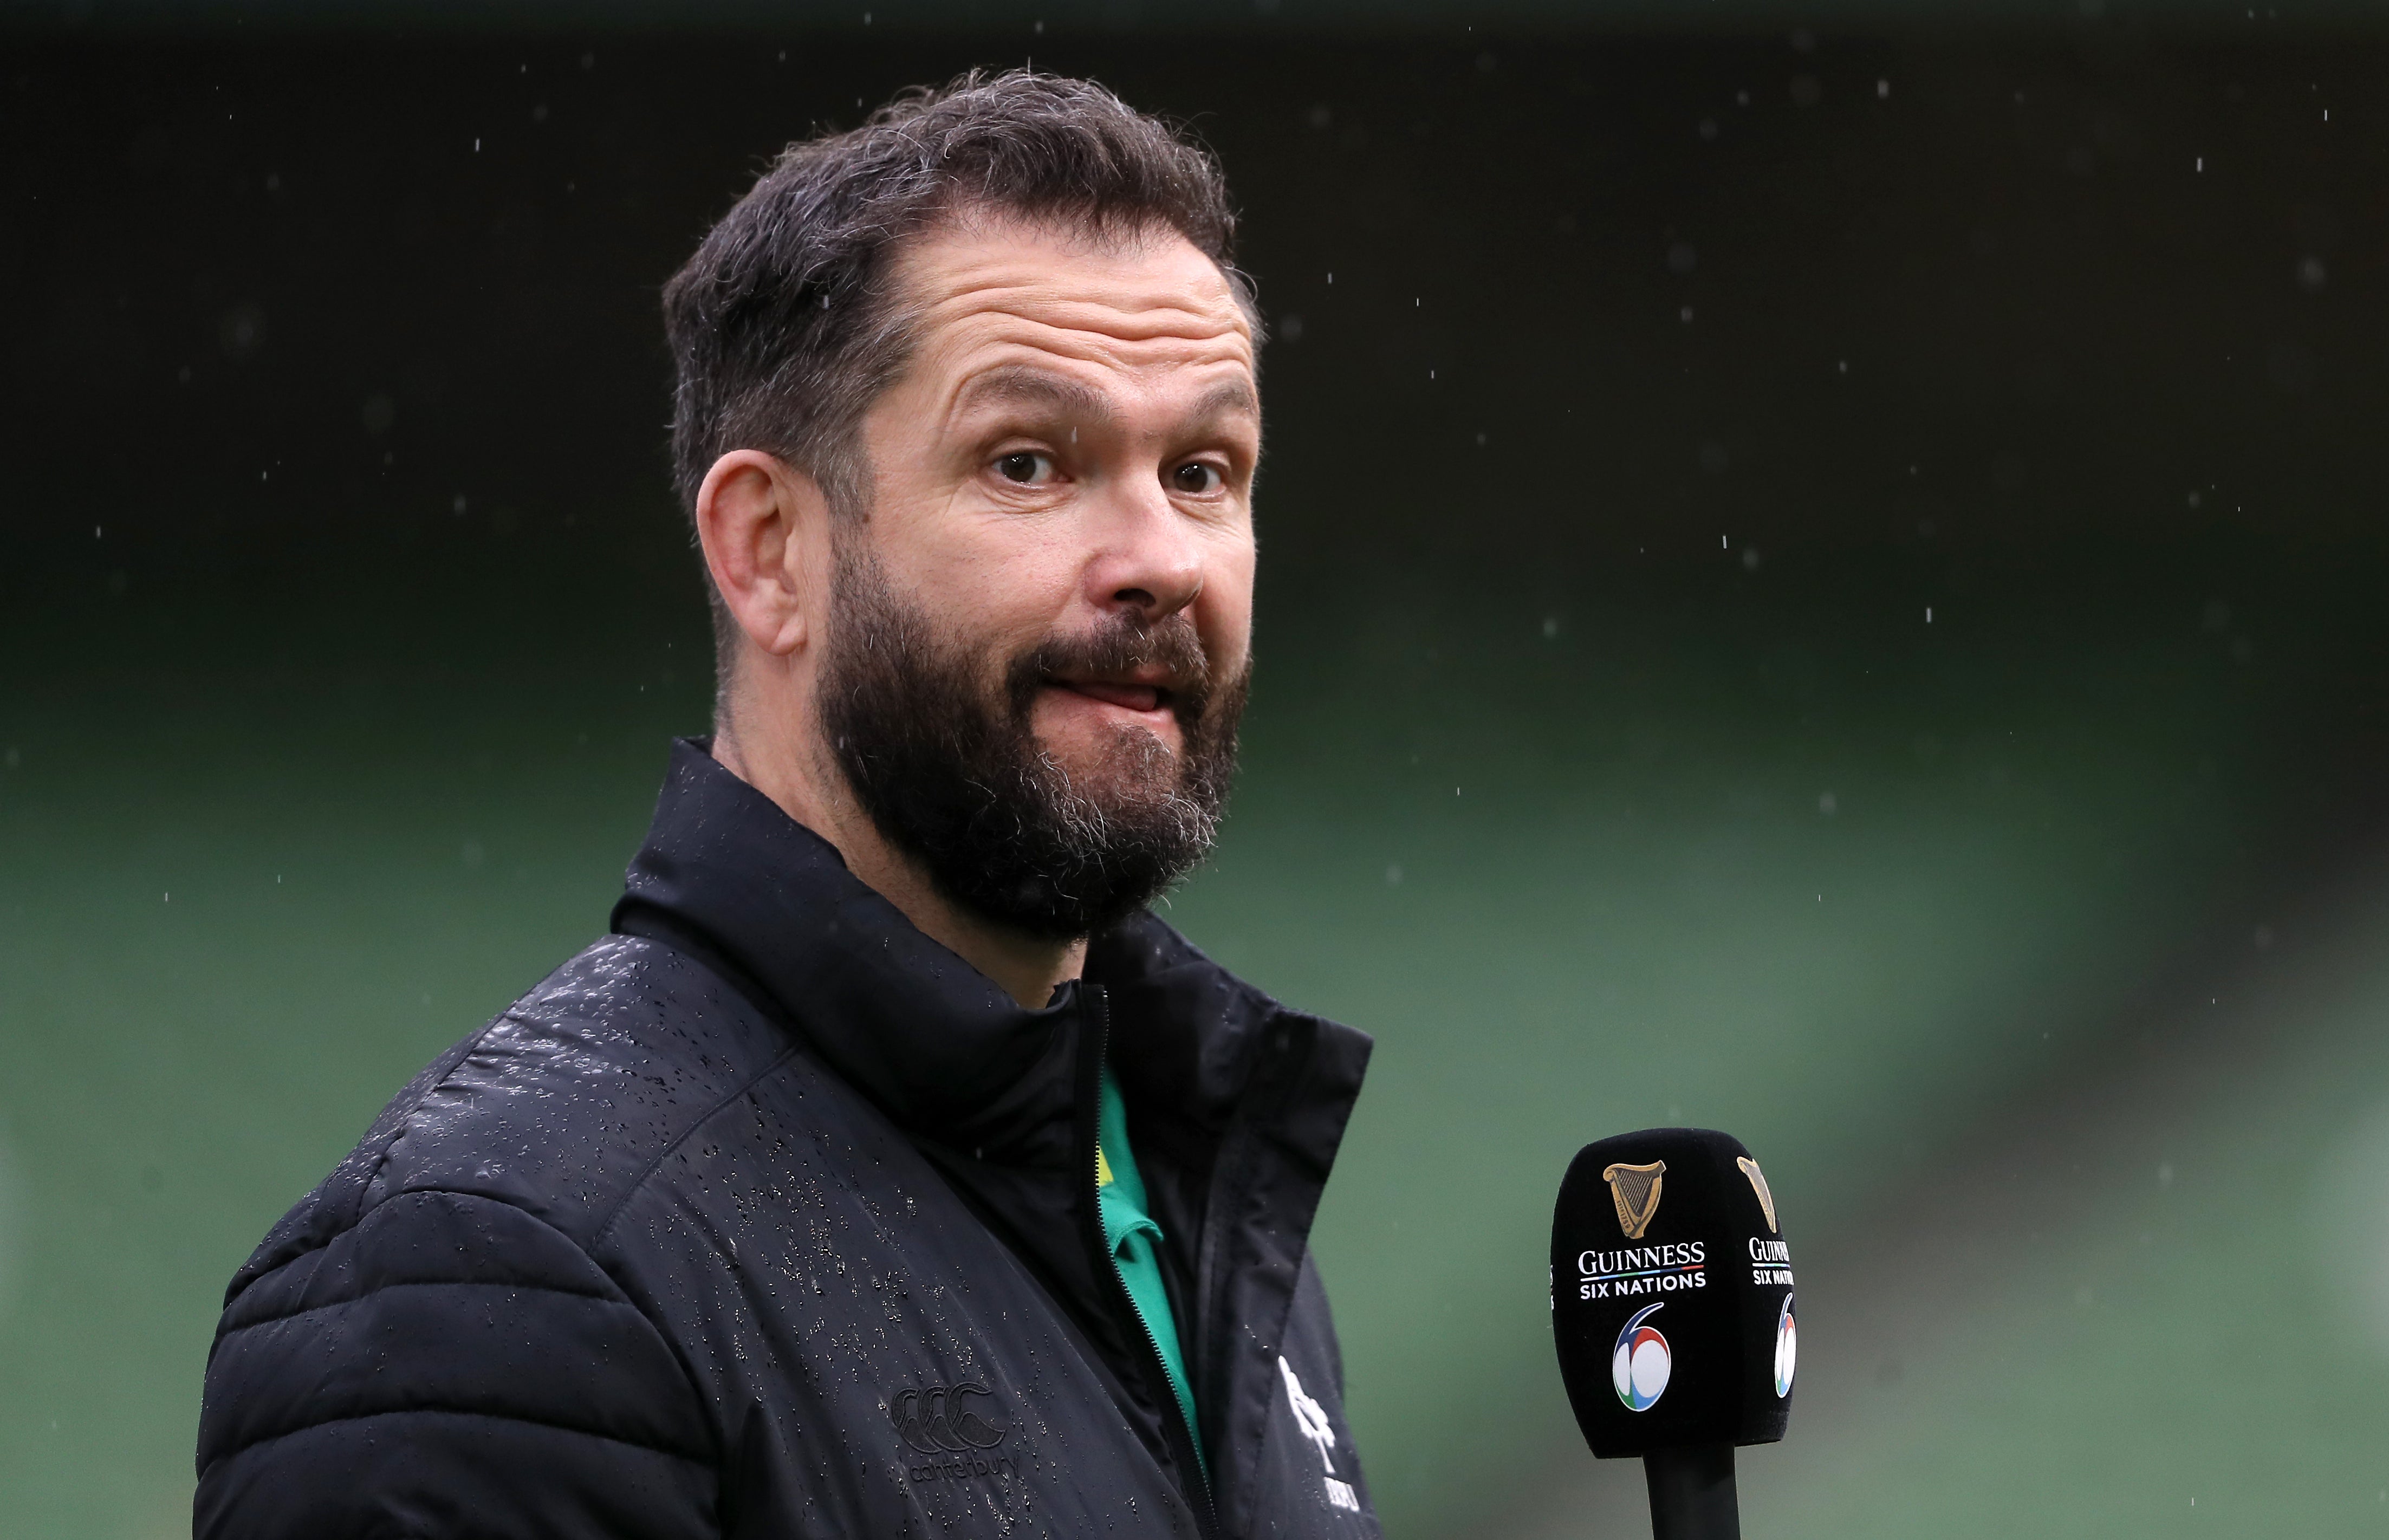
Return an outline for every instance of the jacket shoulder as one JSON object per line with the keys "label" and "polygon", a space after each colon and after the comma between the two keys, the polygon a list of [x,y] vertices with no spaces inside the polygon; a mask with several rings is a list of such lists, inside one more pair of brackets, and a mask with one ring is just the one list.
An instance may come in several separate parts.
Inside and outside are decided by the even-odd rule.
{"label": "jacket shoulder", "polygon": [[274,1228],[230,1283],[227,1305],[256,1279],[331,1241],[399,1194],[442,1191],[488,1199],[523,1211],[578,1244],[588,1245],[663,1156],[710,1113],[754,1083],[793,1050],[788,1035],[709,970],[657,942],[613,935],[586,948],[490,1023],[437,1058],[386,1106],[360,1141],[324,1181]]}

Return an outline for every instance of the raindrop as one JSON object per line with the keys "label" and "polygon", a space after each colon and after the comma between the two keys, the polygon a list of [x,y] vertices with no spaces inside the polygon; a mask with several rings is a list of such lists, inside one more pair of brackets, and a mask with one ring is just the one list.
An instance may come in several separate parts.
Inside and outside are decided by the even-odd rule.
{"label": "raindrop", "polygon": [[219,326],[220,342],[224,354],[235,359],[245,358],[258,350],[263,339],[263,319],[262,310],[253,302],[237,305],[224,315]]}
{"label": "raindrop", "polygon": [[1819,810],[1820,814],[1828,817],[1833,816],[1837,812],[1838,803],[1834,793],[1829,790],[1822,793],[1819,799]]}

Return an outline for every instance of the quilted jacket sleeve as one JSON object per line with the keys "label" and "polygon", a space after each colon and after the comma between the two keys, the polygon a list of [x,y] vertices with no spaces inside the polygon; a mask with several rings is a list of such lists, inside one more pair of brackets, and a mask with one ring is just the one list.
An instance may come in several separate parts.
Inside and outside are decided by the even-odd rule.
{"label": "quilted jacket sleeve", "polygon": [[686,1371],[647,1318],[575,1243],[524,1210],[487,1198],[445,1191],[409,1191],[375,1205],[353,1227],[252,1279],[227,1305],[209,1363],[201,1421],[194,1540],[689,1540],[719,1534],[713,1439]]}

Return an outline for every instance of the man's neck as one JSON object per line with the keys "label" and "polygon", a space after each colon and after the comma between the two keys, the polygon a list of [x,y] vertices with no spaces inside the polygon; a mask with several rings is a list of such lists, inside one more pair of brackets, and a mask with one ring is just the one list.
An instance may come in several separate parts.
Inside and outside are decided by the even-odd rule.
{"label": "man's neck", "polygon": [[917,863],[892,847],[853,797],[834,766],[814,762],[827,757],[747,741],[724,727],[719,729],[710,751],[719,764],[774,801],[791,819],[833,844],[851,874],[888,900],[918,929],[971,964],[1025,1008],[1042,1008],[1061,983],[1081,975],[1087,942],[1042,940],[991,923],[949,901],[932,884]]}

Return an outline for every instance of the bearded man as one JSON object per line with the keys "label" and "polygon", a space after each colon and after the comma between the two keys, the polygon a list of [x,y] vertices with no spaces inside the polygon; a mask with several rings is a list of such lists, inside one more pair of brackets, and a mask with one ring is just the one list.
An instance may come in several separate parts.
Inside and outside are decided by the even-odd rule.
{"label": "bearded man", "polygon": [[682,744],[607,935],[423,1073],[234,1279],[207,1372],[195,1530],[224,1539],[1376,1534],[1342,1408],[1339,1351],[1305,1240],[1370,1050],[1362,1034],[1284,1008],[1206,959],[1144,908],[1208,849],[1227,790],[1249,668],[1258,325],[1218,169],[1203,151],[1088,83],[1016,73],[903,97],[852,132],[792,146],[709,235],[664,296],[677,369],[674,459],[713,589],[720,681],[715,736]]}

